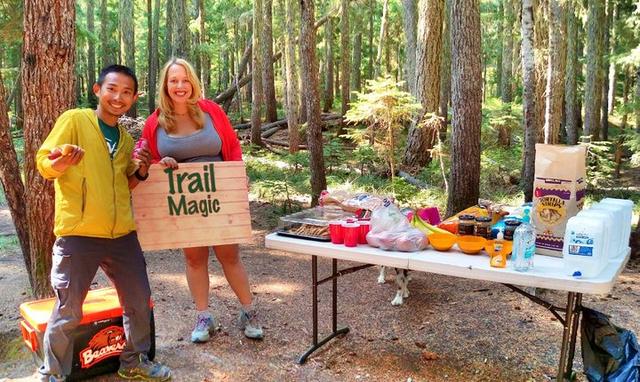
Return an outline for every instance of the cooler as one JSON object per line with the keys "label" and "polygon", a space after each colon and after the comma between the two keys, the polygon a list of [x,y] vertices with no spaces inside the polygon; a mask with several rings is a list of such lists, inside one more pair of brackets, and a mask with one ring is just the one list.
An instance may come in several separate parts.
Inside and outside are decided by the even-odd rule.
{"label": "cooler", "polygon": [[[83,305],[83,316],[80,323],[73,336],[73,357],[71,374],[67,380],[74,381],[85,379],[97,375],[116,371],[119,367],[119,356],[126,343],[123,325],[122,312],[116,291],[113,287],[89,291]],[[20,312],[23,319],[20,322],[20,327],[25,344],[32,352],[37,362],[41,363],[43,355],[43,338],[47,324],[55,303],[55,297],[41,300],[24,303],[20,305]],[[155,353],[155,331],[152,302],[150,302],[152,310],[150,319],[151,329],[151,346],[148,357],[153,360]]]}

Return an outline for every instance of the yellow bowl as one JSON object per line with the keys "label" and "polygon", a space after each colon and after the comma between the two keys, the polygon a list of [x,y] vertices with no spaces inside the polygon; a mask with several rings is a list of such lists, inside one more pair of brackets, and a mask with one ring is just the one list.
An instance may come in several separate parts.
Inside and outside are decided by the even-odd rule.
{"label": "yellow bowl", "polygon": [[449,233],[433,233],[428,236],[429,241],[433,248],[439,251],[447,251],[455,244],[457,240],[457,236]]}
{"label": "yellow bowl", "polygon": [[503,242],[503,246],[502,251],[496,253],[494,247],[495,240],[488,240],[486,243],[484,248],[487,253],[491,256],[495,254],[510,254],[512,251],[513,243],[512,241],[504,240]]}
{"label": "yellow bowl", "polygon": [[476,254],[480,252],[484,247],[486,243],[486,238],[474,236],[466,235],[464,236],[460,236],[457,241],[457,244],[461,251],[466,254]]}

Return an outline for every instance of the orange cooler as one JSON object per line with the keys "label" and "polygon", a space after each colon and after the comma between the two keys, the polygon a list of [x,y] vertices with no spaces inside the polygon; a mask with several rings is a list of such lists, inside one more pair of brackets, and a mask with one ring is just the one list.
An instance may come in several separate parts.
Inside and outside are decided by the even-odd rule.
{"label": "orange cooler", "polygon": [[[79,325],[74,334],[72,370],[67,380],[71,381],[84,379],[97,375],[116,371],[119,366],[119,357],[126,343],[125,335],[122,322],[122,308],[119,303],[117,293],[114,288],[105,288],[89,291],[83,305],[83,316]],[[21,304],[20,309],[21,316],[20,327],[25,344],[41,363],[43,355],[43,337],[50,316],[55,304],[55,297]],[[153,315],[153,306],[151,302],[152,311],[150,319],[151,327],[151,346],[148,358],[153,359],[155,354],[155,331]]]}

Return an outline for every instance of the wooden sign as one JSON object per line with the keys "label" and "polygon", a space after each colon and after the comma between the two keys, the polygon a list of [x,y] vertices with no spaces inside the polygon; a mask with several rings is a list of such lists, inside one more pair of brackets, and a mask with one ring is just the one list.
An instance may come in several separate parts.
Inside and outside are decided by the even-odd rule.
{"label": "wooden sign", "polygon": [[152,165],[149,170],[149,177],[132,191],[132,202],[138,237],[143,250],[155,250],[241,243],[251,242],[252,236],[248,199],[247,180],[244,162],[179,163],[179,169],[165,169],[160,165]]}

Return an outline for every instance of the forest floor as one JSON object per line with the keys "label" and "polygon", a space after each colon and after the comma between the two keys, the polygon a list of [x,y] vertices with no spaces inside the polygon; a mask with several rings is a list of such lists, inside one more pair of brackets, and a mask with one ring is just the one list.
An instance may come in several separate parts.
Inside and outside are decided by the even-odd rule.
{"label": "forest floor", "polygon": [[[307,348],[311,340],[311,307],[310,260],[308,256],[266,249],[263,236],[275,228],[276,214],[272,205],[254,201],[250,203],[253,223],[253,243],[241,246],[241,255],[250,276],[252,289],[259,302],[259,311],[265,327],[266,339],[258,342],[247,340],[236,327],[237,301],[212,255],[211,264],[211,308],[224,327],[209,343],[197,345],[188,342],[195,315],[183,271],[183,258],[179,251],[159,251],[146,254],[155,305],[157,358],[172,368],[175,381],[513,381],[554,381],[563,327],[548,311],[499,284],[414,272],[409,287],[411,295],[401,307],[390,305],[396,289],[391,271],[384,286],[376,284],[377,270],[372,267],[339,279],[339,325],[348,325],[351,330],[346,336],[334,340],[312,356],[305,365],[297,365],[296,360]],[[36,368],[31,355],[22,345],[18,328],[19,304],[30,299],[27,277],[17,243],[0,241],[0,381],[30,381]],[[640,334],[640,261],[637,257],[627,265],[610,294],[585,296],[584,305],[609,314],[614,323]],[[330,328],[330,286],[319,288],[321,335]],[[567,294],[543,290],[543,297],[563,306]],[[318,268],[325,275],[330,272],[330,261],[320,259]],[[580,348],[578,343],[574,369],[582,371]],[[94,288],[108,285],[104,275],[99,273]],[[117,377],[113,374],[92,379],[96,381],[116,381]],[[8,215],[3,213],[0,218],[9,228]],[[578,373],[578,381],[585,381],[584,374]]]}

